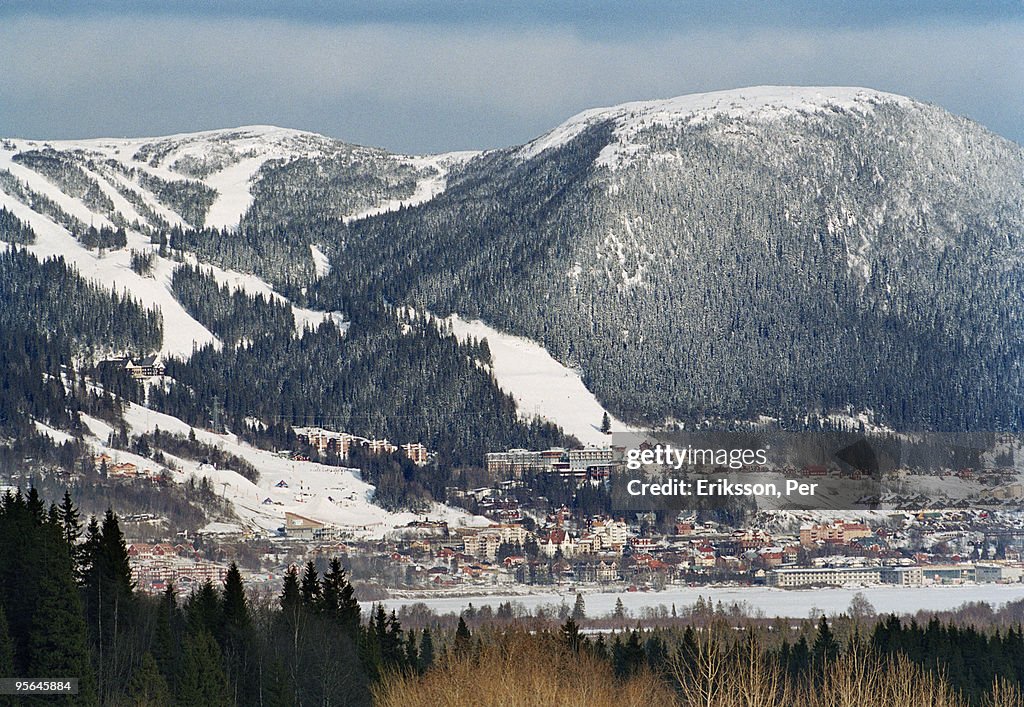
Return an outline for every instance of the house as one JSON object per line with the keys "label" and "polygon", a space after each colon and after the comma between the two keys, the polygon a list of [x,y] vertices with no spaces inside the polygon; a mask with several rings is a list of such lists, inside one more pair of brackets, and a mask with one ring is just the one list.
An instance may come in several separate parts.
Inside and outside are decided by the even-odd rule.
{"label": "house", "polygon": [[541,553],[548,557],[554,557],[559,550],[564,557],[572,557],[576,552],[576,547],[574,541],[565,530],[559,529],[555,529],[550,531],[546,537],[542,538],[539,547]]}
{"label": "house", "polygon": [[612,582],[617,580],[619,574],[616,565],[612,562],[601,561],[597,563],[596,572],[596,578],[598,582]]}
{"label": "house", "polygon": [[129,359],[126,363],[126,368],[131,377],[138,380],[142,380],[157,376],[164,376],[166,368],[158,354],[153,354],[134,362]]}
{"label": "house", "polygon": [[107,466],[107,475],[111,478],[135,478],[138,474],[138,469],[136,465],[129,462],[125,462]]}

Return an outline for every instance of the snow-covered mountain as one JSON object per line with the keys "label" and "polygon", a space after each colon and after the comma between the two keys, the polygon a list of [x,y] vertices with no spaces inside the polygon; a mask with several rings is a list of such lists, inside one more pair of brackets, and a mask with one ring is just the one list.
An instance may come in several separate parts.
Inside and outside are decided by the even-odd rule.
{"label": "snow-covered mountain", "polygon": [[1019,335],[1024,287],[1024,149],[934,105],[867,89],[759,87],[587,110],[526,145],[485,153],[451,176],[442,195],[417,207],[351,225],[326,287],[364,290],[442,314],[455,313],[540,342],[560,361],[581,370],[583,381],[611,411],[628,420],[776,417],[787,421],[843,409],[872,410],[890,428],[1019,428],[1024,420],[1020,362],[1024,349]]}
{"label": "snow-covered mountain", "polygon": [[[257,126],[156,138],[56,141],[0,140],[0,204],[36,230],[30,250],[40,256],[61,255],[82,272],[161,310],[165,325],[164,352],[183,356],[217,337],[181,307],[169,284],[177,259],[204,263],[221,283],[304,305],[293,310],[297,327],[314,324],[354,301],[402,303],[441,315],[455,314],[540,343],[617,417],[634,421],[768,416],[783,420],[869,409],[888,427],[1018,427],[1021,421],[1020,340],[1024,206],[1024,153],[1020,147],[936,106],[860,87],[755,87],[587,110],[521,147],[424,157],[400,156],[299,131]],[[77,237],[88,226],[126,229],[127,247],[96,251]],[[145,275],[132,270],[132,251],[154,253]],[[509,378],[503,385],[522,403],[538,397]],[[160,244],[170,232],[174,257]]]}

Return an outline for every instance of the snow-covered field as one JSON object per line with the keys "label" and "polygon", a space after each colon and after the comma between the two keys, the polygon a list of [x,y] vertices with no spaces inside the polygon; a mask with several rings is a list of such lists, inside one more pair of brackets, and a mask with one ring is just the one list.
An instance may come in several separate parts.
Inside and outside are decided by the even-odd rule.
{"label": "snow-covered field", "polygon": [[[743,605],[751,616],[805,618],[823,614],[830,615],[846,612],[855,593],[862,593],[879,613],[913,613],[919,610],[948,610],[969,602],[986,602],[996,607],[1011,601],[1024,600],[1024,584],[984,584],[955,586],[834,588],[806,590],[789,590],[758,587],[674,587],[658,592],[583,592],[588,616],[592,618],[602,617],[612,612],[619,597],[632,617],[641,617],[646,609],[656,609],[661,605],[670,610],[673,603],[678,610],[694,605],[700,597],[715,604],[720,601],[727,607],[735,603]],[[509,601],[531,610],[541,606],[567,604],[572,607],[576,591],[567,589],[561,593],[553,591],[519,595],[500,593],[459,597],[439,595],[393,598],[382,601],[387,610],[422,602],[438,613],[460,612],[470,604],[477,608],[487,605],[495,609],[501,603]]]}
{"label": "snow-covered field", "polygon": [[[514,396],[521,417],[538,415],[561,426],[565,432],[576,436],[582,443],[600,445],[610,443],[611,438],[599,430],[605,410],[583,383],[578,373],[564,366],[552,357],[540,344],[528,339],[503,333],[478,320],[468,322],[455,315],[445,320],[451,325],[454,334],[464,340],[471,337],[486,338],[492,355],[493,373],[501,389]],[[610,416],[612,432],[630,431],[630,427]]]}

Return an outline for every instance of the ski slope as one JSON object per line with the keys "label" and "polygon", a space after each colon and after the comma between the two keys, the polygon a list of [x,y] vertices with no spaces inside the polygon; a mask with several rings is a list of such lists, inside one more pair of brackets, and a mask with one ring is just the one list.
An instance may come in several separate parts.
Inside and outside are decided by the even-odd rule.
{"label": "ski slope", "polygon": [[[606,411],[584,384],[579,374],[558,362],[540,344],[528,339],[503,333],[478,320],[467,321],[454,314],[445,320],[451,327],[454,334],[462,340],[474,337],[478,339],[486,338],[492,355],[492,372],[501,389],[512,395],[516,402],[520,416],[527,418],[538,415],[561,426],[566,433],[574,435],[584,444],[601,445],[610,443],[611,437],[600,431],[601,420]],[[612,433],[636,430],[610,415]]]}
{"label": "ski slope", "polygon": [[[178,419],[136,404],[130,404],[124,415],[131,435],[159,430],[186,435],[193,433],[198,441],[212,445],[246,460],[259,471],[259,479],[254,483],[232,470],[220,469],[188,459],[166,455],[179,469],[170,475],[178,483],[206,478],[216,492],[231,502],[238,523],[257,534],[274,534],[284,525],[285,513],[290,512],[331,525],[354,538],[380,538],[414,520],[444,520],[452,527],[486,526],[490,521],[438,503],[425,514],[387,511],[371,501],[375,488],[361,479],[358,470],[294,460],[276,453],[255,448],[241,441],[234,434],[219,434],[192,427]],[[109,448],[105,440],[113,430],[106,422],[83,414],[83,421],[91,434],[86,439],[96,452],[107,452],[115,462],[131,462],[142,468],[159,468],[153,461],[125,451]],[[47,428],[42,430],[59,440],[64,433]]]}

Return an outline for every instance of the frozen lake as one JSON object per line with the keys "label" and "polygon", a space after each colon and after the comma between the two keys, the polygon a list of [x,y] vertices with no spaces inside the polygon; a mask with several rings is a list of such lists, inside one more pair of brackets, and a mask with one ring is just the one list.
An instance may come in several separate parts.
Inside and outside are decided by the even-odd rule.
{"label": "frozen lake", "polygon": [[[944,610],[956,608],[965,603],[983,601],[997,608],[1007,602],[1024,599],[1024,584],[951,586],[834,588],[801,590],[789,590],[760,587],[674,587],[658,592],[583,592],[588,617],[597,618],[612,612],[618,597],[632,617],[641,617],[645,608],[655,608],[662,605],[670,609],[673,603],[679,609],[693,605],[699,596],[716,604],[720,601],[727,607],[735,602],[745,605],[749,614],[770,617],[807,617],[813,614],[838,614],[847,610],[852,597],[859,592],[864,594],[878,613],[913,613],[919,610]],[[475,607],[489,606],[495,608],[506,600],[531,610],[541,605],[558,605],[565,601],[571,608],[575,598],[575,591],[551,592],[518,595],[502,594],[454,597],[445,595],[393,598],[382,601],[388,611],[407,605],[424,603],[437,613],[459,613],[471,603]]]}

